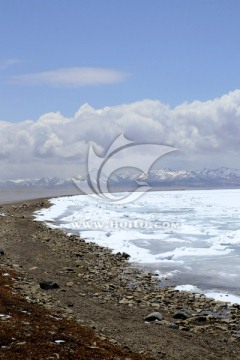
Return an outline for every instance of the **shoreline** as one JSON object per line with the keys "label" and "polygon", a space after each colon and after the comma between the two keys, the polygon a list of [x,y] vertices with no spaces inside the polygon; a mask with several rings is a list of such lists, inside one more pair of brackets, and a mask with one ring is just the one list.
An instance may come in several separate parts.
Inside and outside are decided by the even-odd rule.
{"label": "shoreline", "polygon": [[[19,272],[21,277],[16,286],[23,296],[28,297],[31,302],[38,304],[63,317],[77,321],[81,321],[88,326],[94,327],[95,331],[108,339],[113,340],[123,348],[127,347],[133,351],[158,359],[178,359],[183,358],[191,360],[195,357],[199,359],[231,359],[240,355],[239,335],[240,331],[240,312],[238,306],[228,307],[226,303],[213,301],[203,296],[197,297],[193,294],[176,291],[172,288],[160,288],[156,276],[126,261],[124,255],[113,255],[110,250],[87,242],[75,235],[69,236],[62,231],[49,228],[44,224],[33,219],[33,212],[49,205],[48,200],[38,199],[15,204],[1,206],[0,212],[5,212],[7,216],[0,216],[0,246],[4,248],[5,254],[1,259],[1,266]],[[39,287],[39,282],[42,278],[49,279],[59,284],[59,289],[44,291]],[[163,314],[163,320],[146,324],[143,319],[154,310]],[[185,319],[175,318],[176,313],[182,309],[189,310],[189,316]]]}
{"label": "shoreline", "polygon": [[[130,262],[136,262],[139,267],[158,274],[161,281],[161,286],[177,286],[179,290],[194,291],[216,300],[240,304],[240,296],[239,289],[236,282],[226,283],[225,279],[219,280],[217,274],[206,280],[207,273],[197,274],[184,272],[178,264],[172,266],[166,263],[158,264],[154,258],[154,249],[152,253],[148,247],[140,247],[136,242],[129,240],[128,234],[124,233],[125,228],[138,229],[137,221],[144,221],[144,230],[147,225],[153,226],[151,221],[135,220],[129,219],[129,212],[124,219],[120,217],[119,221],[117,217],[100,216],[106,212],[104,206],[100,206],[100,211],[97,216],[90,216],[92,210],[86,209],[86,218],[84,213],[75,217],[71,210],[72,202],[76,207],[75,212],[80,212],[77,208],[81,209],[81,198],[75,201],[70,197],[62,200],[61,198],[50,199],[52,209],[36,213],[36,219],[44,222],[51,228],[58,228],[62,230],[67,234],[79,235],[85,238],[86,242],[91,241],[101,246],[112,249],[113,253],[121,251],[126,251],[131,255]],[[132,238],[136,239],[141,235],[133,233]],[[67,220],[58,220],[64,217],[66,212]],[[167,223],[171,223],[171,218]],[[129,221],[131,226],[127,226]],[[115,231],[116,227],[120,231]],[[115,236],[119,232],[119,237]],[[85,203],[86,197],[83,198]],[[220,259],[219,264],[222,264]],[[124,231],[120,234],[121,230]],[[135,256],[137,254],[141,255]]]}

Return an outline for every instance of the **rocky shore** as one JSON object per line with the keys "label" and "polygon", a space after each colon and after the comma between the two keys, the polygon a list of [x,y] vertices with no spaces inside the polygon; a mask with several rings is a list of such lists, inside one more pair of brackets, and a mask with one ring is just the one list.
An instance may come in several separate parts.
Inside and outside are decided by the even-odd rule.
{"label": "rocky shore", "polygon": [[14,271],[13,281],[11,288],[22,295],[30,306],[40,306],[61,319],[78,323],[93,329],[98,339],[106,341],[113,346],[129,353],[128,355],[100,355],[99,359],[135,358],[135,354],[146,359],[240,359],[240,305],[231,305],[206,298],[203,294],[192,294],[177,291],[172,287],[160,288],[158,276],[133,264],[125,253],[112,254],[110,250],[85,241],[76,235],[68,236],[63,232],[47,228],[46,224],[34,221],[33,212],[49,205],[47,200],[36,200],[22,203],[0,206],[0,264],[4,271]]}

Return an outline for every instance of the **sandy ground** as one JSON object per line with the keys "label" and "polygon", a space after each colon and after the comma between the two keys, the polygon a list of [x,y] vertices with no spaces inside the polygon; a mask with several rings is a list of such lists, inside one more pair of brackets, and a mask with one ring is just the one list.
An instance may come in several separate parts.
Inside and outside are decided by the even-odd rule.
{"label": "sandy ground", "polygon": [[[212,315],[192,317],[183,321],[174,319],[175,310],[187,307],[196,313],[205,310],[221,308],[227,309],[226,305],[209,301],[205,298],[195,299],[189,295],[175,292],[170,289],[158,289],[158,284],[152,275],[139,270],[134,266],[128,263],[123,257],[112,255],[110,251],[91,244],[87,244],[84,240],[74,236],[70,238],[61,231],[48,229],[44,224],[34,221],[33,212],[49,205],[47,200],[33,200],[16,204],[1,205],[0,212],[6,216],[0,216],[0,246],[5,252],[0,258],[0,264],[4,271],[13,271],[17,274],[14,278],[13,289],[24,297],[29,306],[37,306],[50,312],[64,321],[72,321],[77,324],[82,324],[94,330],[97,337],[124,351],[137,353],[147,359],[153,358],[158,359],[240,359],[240,339],[238,335],[240,323],[240,311],[237,306],[229,310],[225,310],[226,316],[220,319]],[[146,323],[143,318],[153,311],[159,311],[163,316],[163,321]],[[133,359],[135,355],[100,354],[98,359]],[[58,284],[59,288],[47,290],[41,289],[38,283],[42,280],[50,280]],[[8,350],[9,357],[1,357],[7,351],[0,346],[0,358],[11,358],[11,347]],[[4,323],[1,322],[1,338],[4,332]],[[59,359],[65,359],[72,358],[62,354]],[[91,358],[78,355],[79,359]],[[21,358],[14,355],[14,359]],[[66,326],[65,337],[68,330]]]}

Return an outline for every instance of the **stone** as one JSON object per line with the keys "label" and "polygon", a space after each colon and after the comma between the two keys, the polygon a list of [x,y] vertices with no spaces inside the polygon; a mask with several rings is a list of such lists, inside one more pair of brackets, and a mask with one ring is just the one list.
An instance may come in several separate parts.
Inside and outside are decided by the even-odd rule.
{"label": "stone", "polygon": [[59,286],[56,282],[49,280],[51,281],[47,280],[41,280],[39,283],[41,289],[47,290],[54,289],[58,289],[59,287]]}
{"label": "stone", "polygon": [[184,320],[189,318],[192,317],[192,313],[191,310],[187,309],[183,308],[185,309],[182,309],[178,310],[174,313],[173,318],[177,319],[181,319]]}
{"label": "stone", "polygon": [[180,327],[175,323],[169,323],[168,327],[173,329],[177,329]]}
{"label": "stone", "polygon": [[207,316],[202,315],[198,315],[194,317],[193,320],[197,322],[206,322],[208,318],[207,317]]}
{"label": "stone", "polygon": [[124,298],[120,300],[119,303],[120,304],[128,304],[129,301],[126,299]]}
{"label": "stone", "polygon": [[83,256],[82,253],[78,252],[74,254],[76,255],[74,256],[78,257],[82,257]]}
{"label": "stone", "polygon": [[161,307],[160,306],[160,304],[158,303],[151,303],[151,306],[157,308]]}
{"label": "stone", "polygon": [[233,305],[232,303],[232,308],[235,308],[240,309],[240,304],[236,303],[234,303]]}
{"label": "stone", "polygon": [[184,331],[190,331],[190,328],[187,326],[179,326],[179,330]]}
{"label": "stone", "polygon": [[122,258],[123,258],[127,260],[130,258],[130,255],[125,252],[124,252],[121,254]]}
{"label": "stone", "polygon": [[5,253],[3,248],[0,248],[0,256],[3,256]]}
{"label": "stone", "polygon": [[168,320],[162,320],[157,322],[159,325],[166,326],[168,327],[170,323]]}
{"label": "stone", "polygon": [[151,313],[144,318],[144,321],[148,322],[157,321],[161,321],[163,318],[162,314],[158,312],[153,312]]}

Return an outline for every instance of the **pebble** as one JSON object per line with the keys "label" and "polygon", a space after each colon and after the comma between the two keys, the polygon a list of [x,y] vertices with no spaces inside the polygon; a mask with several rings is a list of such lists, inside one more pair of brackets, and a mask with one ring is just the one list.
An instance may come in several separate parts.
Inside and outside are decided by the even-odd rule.
{"label": "pebble", "polygon": [[54,289],[58,289],[59,287],[59,286],[56,282],[49,280],[41,280],[39,283],[41,289],[47,290]]}
{"label": "pebble", "polygon": [[185,309],[182,309],[178,310],[174,313],[173,318],[178,319],[182,319],[184,320],[190,318],[192,315],[192,311],[188,309],[183,308]]}
{"label": "pebble", "polygon": [[167,326],[170,328],[174,329],[178,329],[180,327],[175,323],[169,323]]}
{"label": "pebble", "polygon": [[161,313],[157,312],[153,312],[149,314],[144,318],[145,323],[146,322],[159,321],[163,320],[163,317]]}

